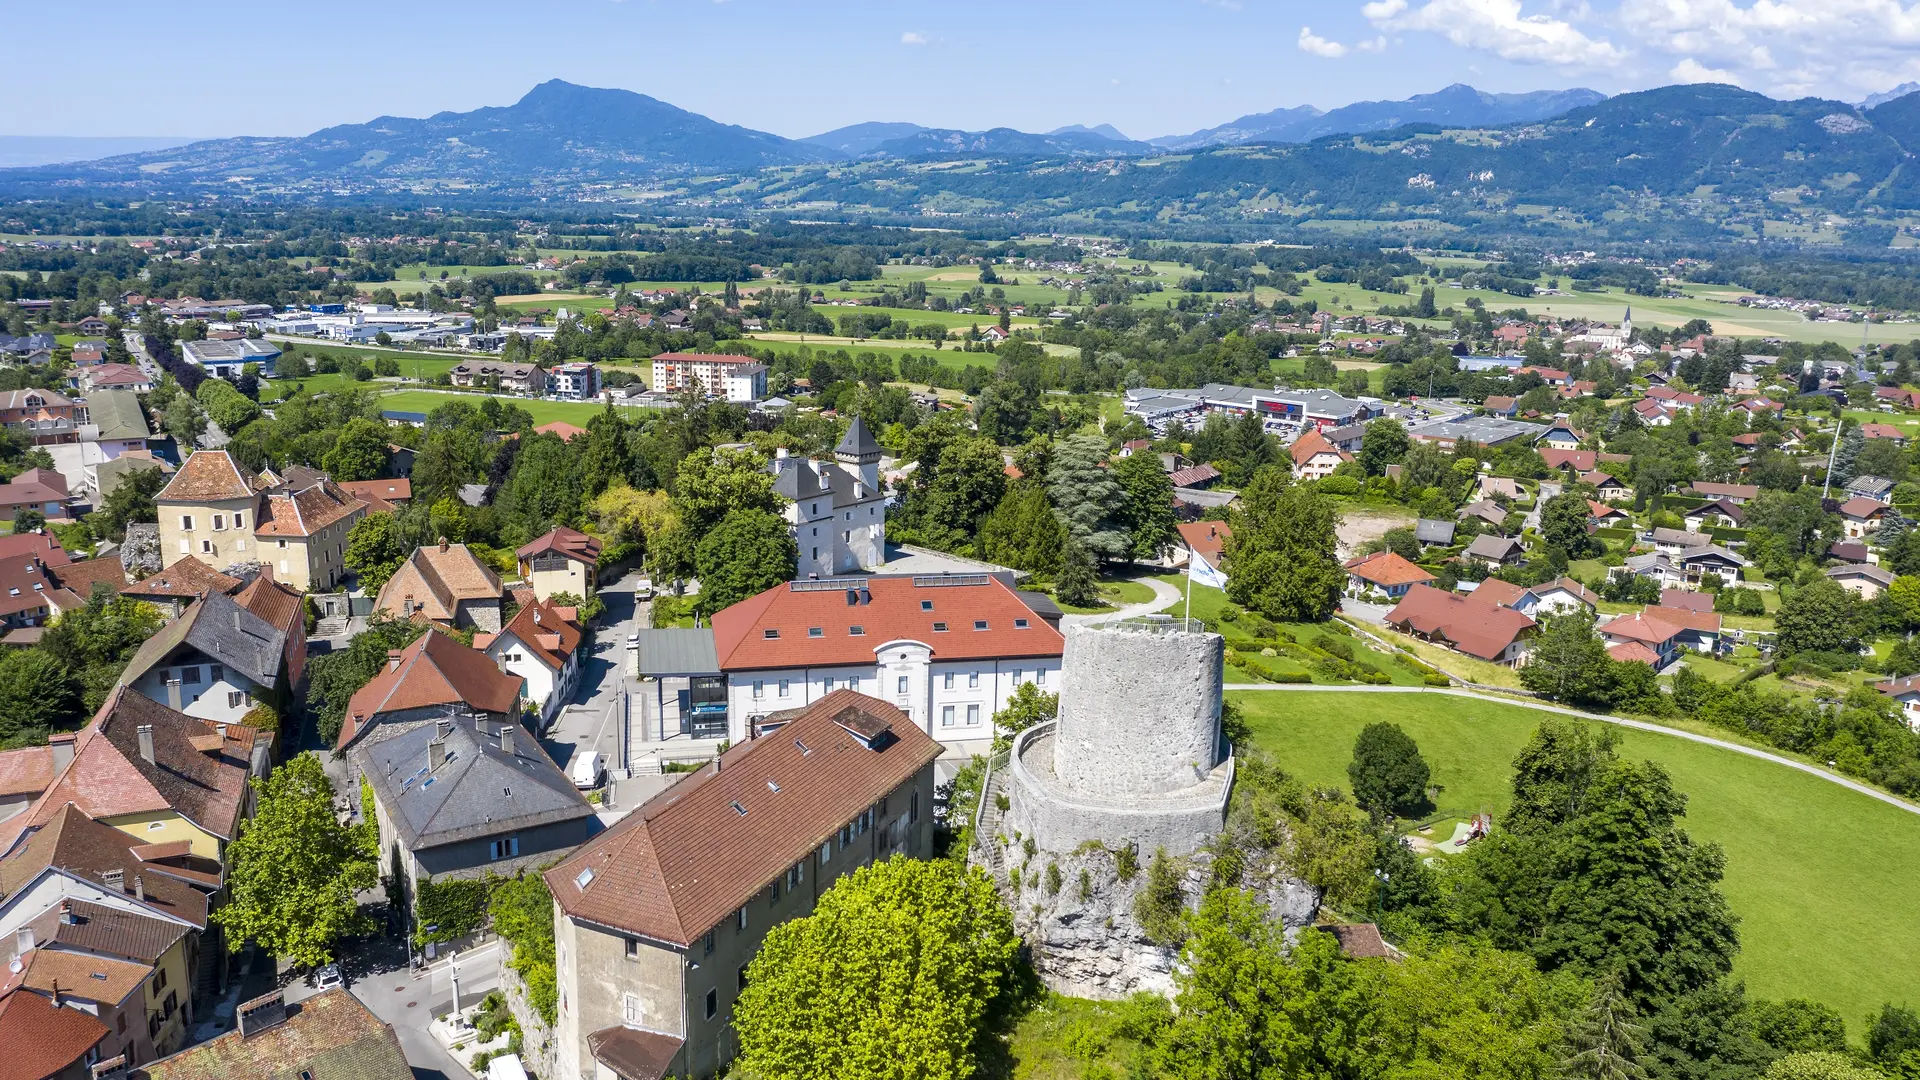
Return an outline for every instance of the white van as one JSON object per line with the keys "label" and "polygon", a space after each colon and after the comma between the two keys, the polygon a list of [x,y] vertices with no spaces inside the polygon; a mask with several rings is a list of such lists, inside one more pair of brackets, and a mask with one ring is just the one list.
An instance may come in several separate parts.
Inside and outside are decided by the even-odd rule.
{"label": "white van", "polygon": [[571,768],[571,780],[577,789],[591,789],[599,786],[605,772],[600,751],[589,750],[583,752],[574,761]]}

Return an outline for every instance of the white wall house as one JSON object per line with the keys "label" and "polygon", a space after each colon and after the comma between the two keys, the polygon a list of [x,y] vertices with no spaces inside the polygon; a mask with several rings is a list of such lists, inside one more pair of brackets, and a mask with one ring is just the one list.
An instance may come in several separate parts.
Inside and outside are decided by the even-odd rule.
{"label": "white wall house", "polygon": [[793,458],[781,449],[772,465],[775,491],[789,501],[784,513],[797,544],[797,578],[824,577],[860,572],[885,563],[885,493],[879,478],[880,447],[857,416],[836,448],[834,462]]}
{"label": "white wall house", "polygon": [[921,729],[946,746],[967,749],[992,738],[991,718],[1023,682],[1052,693],[1059,690],[1063,636],[1000,578],[984,575],[882,576],[793,581],[723,610],[712,618],[717,661],[728,683],[729,735],[736,742],[753,737],[761,725],[780,722],[776,714],[808,705],[836,690],[851,689],[900,707]]}
{"label": "white wall house", "polygon": [[482,649],[501,669],[524,680],[524,697],[537,708],[542,731],[571,698],[579,685],[581,629],[550,602],[543,600],[522,607],[497,635],[476,634],[475,646]]}

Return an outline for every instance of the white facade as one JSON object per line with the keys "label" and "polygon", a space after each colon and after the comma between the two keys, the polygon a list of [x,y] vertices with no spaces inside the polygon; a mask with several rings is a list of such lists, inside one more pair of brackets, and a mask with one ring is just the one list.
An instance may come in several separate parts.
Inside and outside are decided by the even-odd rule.
{"label": "white facade", "polygon": [[879,449],[857,417],[831,461],[793,458],[780,449],[772,465],[775,491],[789,501],[782,513],[797,543],[796,579],[835,577],[881,566],[885,561],[886,496],[879,477]]}
{"label": "white facade", "polygon": [[923,730],[943,745],[954,746],[992,739],[992,714],[1002,709],[1019,684],[1027,681],[1050,694],[1059,690],[1061,656],[940,661],[926,642],[900,640],[877,645],[874,664],[774,669],[728,673],[729,738],[737,742],[751,737],[754,718],[810,704],[836,689],[853,689],[898,706]]}
{"label": "white facade", "polygon": [[523,679],[525,697],[536,705],[543,729],[564,704],[572,698],[579,676],[578,649],[569,654],[562,668],[557,672],[533,654],[531,649],[514,634],[503,632],[486,646],[485,652],[503,671]]}
{"label": "white facade", "polygon": [[592,400],[599,395],[601,387],[600,372],[595,365],[588,363],[567,363],[555,366],[547,371],[547,390],[550,395],[573,400]]}
{"label": "white facade", "polygon": [[261,688],[227,666],[209,661],[196,653],[194,662],[163,665],[150,669],[131,684],[132,689],[177,711],[216,723],[236,724],[257,704],[271,696],[271,691]]}
{"label": "white facade", "polygon": [[750,357],[711,354],[667,353],[654,357],[651,390],[672,392],[696,385],[708,395],[736,402],[758,401],[766,395],[767,368]]}

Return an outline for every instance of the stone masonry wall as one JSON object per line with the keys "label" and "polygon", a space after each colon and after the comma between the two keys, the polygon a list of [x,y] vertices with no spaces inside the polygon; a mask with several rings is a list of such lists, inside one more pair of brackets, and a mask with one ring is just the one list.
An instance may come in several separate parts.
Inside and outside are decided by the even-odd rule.
{"label": "stone masonry wall", "polygon": [[1218,635],[1104,627],[1076,625],[1067,630],[1054,766],[1055,775],[1069,788],[1104,795],[1168,792],[1196,784],[1218,763],[1223,643]]}

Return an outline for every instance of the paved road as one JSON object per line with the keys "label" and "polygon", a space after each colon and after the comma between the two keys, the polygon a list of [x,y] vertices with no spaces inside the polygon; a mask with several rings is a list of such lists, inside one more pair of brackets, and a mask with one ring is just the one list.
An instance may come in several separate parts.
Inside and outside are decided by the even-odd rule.
{"label": "paved road", "polygon": [[1096,622],[1134,617],[1161,611],[1182,599],[1183,595],[1180,589],[1154,578],[1142,577],[1134,579],[1154,590],[1154,599],[1143,603],[1124,606],[1112,612],[1089,614],[1068,614],[1063,617],[1063,623],[1070,624]]}
{"label": "paved road", "polygon": [[457,972],[461,1006],[469,1006],[500,985],[501,951],[497,940],[451,960],[443,958],[418,974],[405,968],[364,975],[352,984],[351,990],[378,1018],[392,1025],[416,1080],[439,1076],[455,1080],[471,1075],[464,1065],[438,1043],[427,1030],[431,1020],[452,1010],[454,981]]}
{"label": "paved road", "polygon": [[587,659],[572,703],[563,710],[541,742],[553,759],[564,771],[576,755],[587,750],[598,750],[611,769],[625,766],[618,760],[619,726],[619,699],[622,691],[631,689],[626,640],[648,615],[648,603],[636,601],[634,588],[638,575],[630,575],[604,586],[599,592],[606,609],[596,630],[593,652]]}
{"label": "paved road", "polygon": [[1308,684],[1261,684],[1226,684],[1225,690],[1278,692],[1295,691],[1350,693],[1416,693],[1441,694],[1499,703],[1581,718],[1682,739],[1727,750],[1797,770],[1857,792],[1910,813],[1920,815],[1920,806],[1825,769],[1777,754],[1733,742],[1644,721],[1562,707],[1510,696],[1482,693],[1464,689],[1387,686],[1320,686]]}

